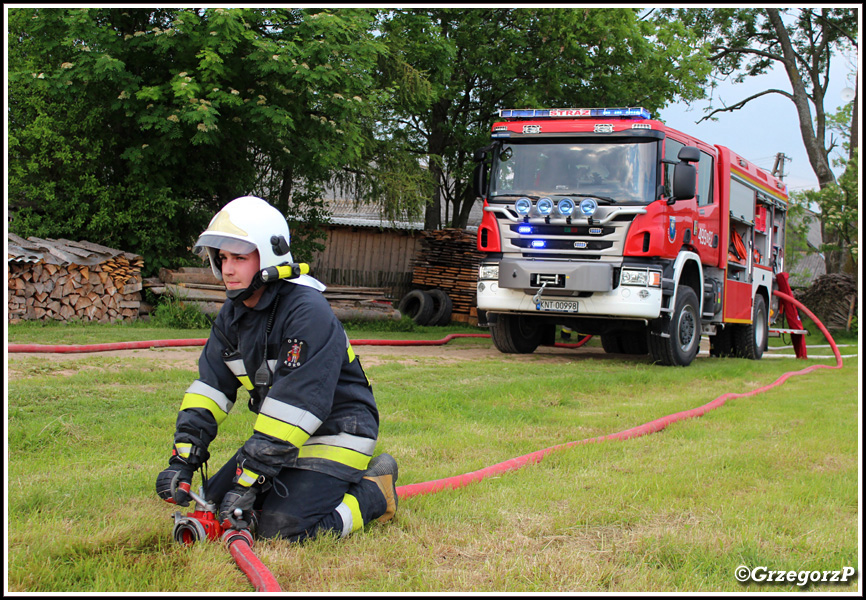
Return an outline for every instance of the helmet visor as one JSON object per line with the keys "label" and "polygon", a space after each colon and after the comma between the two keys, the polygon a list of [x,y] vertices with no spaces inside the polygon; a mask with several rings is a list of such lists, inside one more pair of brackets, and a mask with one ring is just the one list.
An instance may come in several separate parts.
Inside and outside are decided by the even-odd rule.
{"label": "helmet visor", "polygon": [[199,238],[194,248],[195,252],[202,254],[206,248],[212,248],[230,253],[243,255],[251,253],[257,249],[256,245],[248,241],[220,234],[205,232]]}

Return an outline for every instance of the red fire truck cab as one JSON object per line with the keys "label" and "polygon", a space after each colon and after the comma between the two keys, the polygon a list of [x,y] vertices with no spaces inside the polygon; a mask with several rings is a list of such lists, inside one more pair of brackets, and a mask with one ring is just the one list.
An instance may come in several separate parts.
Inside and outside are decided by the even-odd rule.
{"label": "red fire truck cab", "polygon": [[760,359],[766,347],[770,321],[778,312],[774,291],[776,273],[782,272],[788,194],[783,182],[723,146],[709,144],[653,120],[643,108],[610,109],[535,109],[499,111],[501,120],[492,126],[492,144],[476,151],[475,192],[483,199],[484,216],[478,231],[477,248],[487,254],[480,265],[477,287],[478,324],[489,326],[495,346],[504,353],[531,353],[540,345],[553,344],[557,324],[585,334],[599,335],[607,353],[650,354],[658,364],[687,366],[696,358],[702,334],[709,336],[711,355]]}

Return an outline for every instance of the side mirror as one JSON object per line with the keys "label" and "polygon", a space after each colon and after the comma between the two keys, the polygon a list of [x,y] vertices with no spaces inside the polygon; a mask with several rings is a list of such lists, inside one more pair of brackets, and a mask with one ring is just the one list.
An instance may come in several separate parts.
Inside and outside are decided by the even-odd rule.
{"label": "side mirror", "polygon": [[693,198],[696,194],[696,181],[697,169],[692,163],[699,162],[700,158],[700,152],[697,147],[689,146],[684,146],[678,153],[678,159],[681,161],[674,166],[672,196],[668,201],[669,205],[677,201]]}
{"label": "side mirror", "polygon": [[487,165],[483,162],[478,162],[473,171],[473,189],[476,198],[480,197],[484,197],[484,192],[486,185],[486,177]]}
{"label": "side mirror", "polygon": [[473,162],[483,162],[487,158],[487,154],[494,148],[495,144],[491,144],[489,145],[475,150],[473,157]]}
{"label": "side mirror", "polygon": [[697,171],[694,165],[685,162],[677,164],[674,168],[673,179],[673,190],[672,197],[668,202],[672,204],[674,201],[689,199],[695,197],[696,193],[696,179]]}
{"label": "side mirror", "polygon": [[682,162],[698,162],[700,158],[700,152],[698,148],[691,146],[683,146],[678,153],[678,159]]}
{"label": "side mirror", "polygon": [[478,163],[475,167],[473,173],[473,188],[475,196],[484,198],[486,185],[487,171],[489,162],[488,153],[496,147],[496,142],[487,146],[475,150],[473,157],[473,161]]}

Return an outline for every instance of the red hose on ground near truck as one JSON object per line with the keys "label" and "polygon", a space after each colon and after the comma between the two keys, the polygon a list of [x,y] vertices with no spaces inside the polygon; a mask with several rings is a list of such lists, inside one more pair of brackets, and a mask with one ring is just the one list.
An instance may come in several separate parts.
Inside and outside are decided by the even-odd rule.
{"label": "red hose on ground near truck", "polygon": [[614,440],[624,440],[657,432],[678,421],[701,416],[712,410],[721,406],[728,400],[756,395],[782,384],[791,377],[804,374],[823,368],[838,369],[842,367],[842,359],[834,340],[821,322],[804,306],[790,295],[779,292],[774,292],[778,297],[800,308],[813,320],[830,344],[836,359],[836,366],[813,365],[799,371],[786,373],[770,384],[745,393],[727,393],[700,407],[672,414],[638,426],[616,433],[562,444],[515,458],[469,473],[437,480],[397,487],[398,497],[405,498],[460,487],[531,464],[539,462],[550,453],[579,445]]}
{"label": "red hose on ground near truck", "polygon": [[[396,489],[401,500],[417,495],[434,493],[446,489],[454,489],[497,475],[539,462],[550,453],[579,445],[614,440],[624,440],[658,432],[675,422],[703,415],[712,410],[721,406],[728,400],[756,395],[780,385],[791,377],[808,373],[821,368],[838,369],[842,367],[842,359],[835,342],[825,327],[805,306],[790,295],[776,291],[775,295],[801,310],[814,322],[830,344],[836,359],[836,365],[813,365],[799,371],[785,373],[772,383],[744,393],[727,393],[700,407],[672,414],[617,433],[561,444],[508,460],[476,471],[442,479],[400,486]],[[223,539],[236,563],[248,578],[257,591],[276,592],[282,591],[276,579],[252,551],[252,539],[248,532],[234,532],[230,530],[223,535]],[[164,340],[99,344],[80,346],[60,346],[29,344],[13,344],[8,346],[8,352],[94,352],[114,350],[143,349],[158,347],[203,346],[206,339],[189,339],[185,340]],[[442,345],[460,337],[491,337],[486,334],[451,334],[440,340],[351,340],[353,345],[427,346],[432,345]],[[560,347],[579,347],[589,340],[587,335],[576,344],[555,344]]]}
{"label": "red hose on ground near truck", "polygon": [[[179,339],[121,342],[81,345],[11,344],[7,346],[8,353],[81,353],[158,348],[165,347],[189,347],[204,346],[208,339],[201,338],[197,339]],[[446,344],[457,338],[490,338],[490,334],[450,334],[443,338],[438,340],[351,340],[352,344],[356,346],[438,346]],[[575,344],[557,343],[557,347],[577,348],[583,345],[588,341],[590,336],[586,336]]]}

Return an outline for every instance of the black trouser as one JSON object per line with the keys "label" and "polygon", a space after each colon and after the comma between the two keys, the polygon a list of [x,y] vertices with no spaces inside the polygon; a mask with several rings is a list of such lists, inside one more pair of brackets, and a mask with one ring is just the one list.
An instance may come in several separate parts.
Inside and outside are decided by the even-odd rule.
{"label": "black trouser", "polygon": [[[276,477],[269,490],[259,493],[254,508],[261,511],[259,516],[257,537],[264,538],[280,537],[294,542],[313,538],[324,531],[335,531],[338,536],[343,536],[384,514],[386,510],[386,500],[374,481],[363,479],[357,483],[351,483],[326,474],[302,469],[284,468]],[[206,498],[218,507],[224,495],[233,488],[237,467],[237,453],[207,482]],[[356,499],[362,523],[351,522],[351,511],[346,505],[345,498],[347,494]]]}

